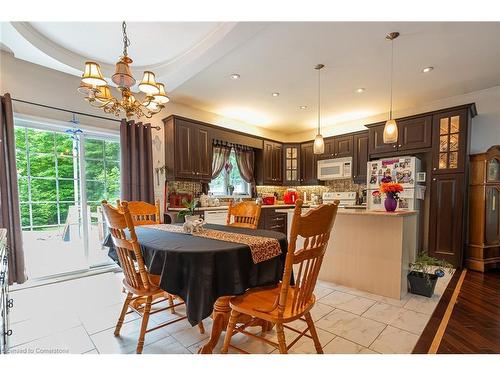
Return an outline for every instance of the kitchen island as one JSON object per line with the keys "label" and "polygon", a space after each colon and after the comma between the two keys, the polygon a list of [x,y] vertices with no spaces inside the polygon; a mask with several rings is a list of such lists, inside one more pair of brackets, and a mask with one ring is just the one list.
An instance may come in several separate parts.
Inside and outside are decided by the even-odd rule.
{"label": "kitchen island", "polygon": [[[383,211],[371,211],[355,209],[343,209],[339,208],[319,276],[320,280],[331,282],[387,297],[401,299],[407,292],[407,275],[410,263],[415,259],[417,239],[417,227],[418,211],[401,211],[390,213]],[[290,227],[292,221],[293,209],[279,210],[288,213],[288,222]],[[301,246],[302,242],[298,240],[296,246]]]}

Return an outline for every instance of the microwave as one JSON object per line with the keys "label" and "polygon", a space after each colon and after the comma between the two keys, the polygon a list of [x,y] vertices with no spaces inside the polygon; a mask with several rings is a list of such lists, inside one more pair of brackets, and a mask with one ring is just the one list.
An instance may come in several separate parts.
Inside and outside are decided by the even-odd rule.
{"label": "microwave", "polygon": [[319,160],[317,163],[317,176],[318,180],[350,179],[352,175],[352,157],[347,157],[343,158],[339,158],[323,160]]}

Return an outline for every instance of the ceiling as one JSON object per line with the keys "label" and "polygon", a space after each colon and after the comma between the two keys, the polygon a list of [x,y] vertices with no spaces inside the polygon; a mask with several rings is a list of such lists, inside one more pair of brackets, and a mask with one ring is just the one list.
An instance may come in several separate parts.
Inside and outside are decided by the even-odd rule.
{"label": "ceiling", "polygon": [[[317,75],[314,64],[323,63],[321,112],[323,126],[333,127],[341,123],[386,113],[389,107],[390,42],[384,39],[389,31],[399,31],[402,35],[394,41],[394,110],[413,107],[436,100],[500,85],[500,23],[390,22],[342,22],[190,23],[129,23],[127,30],[132,44],[128,53],[134,60],[138,77],[147,68],[155,71],[159,80],[167,84],[172,101],[287,134],[299,133],[315,128],[317,119]],[[80,76],[85,58],[103,62],[103,72],[109,77],[122,48],[120,23],[11,23],[2,25],[2,41],[17,57]],[[433,66],[434,70],[428,73],[420,72],[426,66]],[[240,80],[229,79],[232,73],[240,73]],[[362,94],[355,91],[360,87],[367,89]],[[279,92],[280,96],[272,97],[272,92]],[[302,111],[299,106],[308,106]]]}

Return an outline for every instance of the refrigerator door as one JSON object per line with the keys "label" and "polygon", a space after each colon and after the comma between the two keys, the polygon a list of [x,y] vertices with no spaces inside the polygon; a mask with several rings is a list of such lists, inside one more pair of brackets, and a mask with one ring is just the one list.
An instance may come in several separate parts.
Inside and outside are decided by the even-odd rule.
{"label": "refrigerator door", "polygon": [[383,176],[389,176],[392,178],[392,182],[396,182],[401,184],[405,189],[414,188],[415,184],[415,175],[416,157],[397,157],[399,158],[385,159],[381,160],[381,167]]}

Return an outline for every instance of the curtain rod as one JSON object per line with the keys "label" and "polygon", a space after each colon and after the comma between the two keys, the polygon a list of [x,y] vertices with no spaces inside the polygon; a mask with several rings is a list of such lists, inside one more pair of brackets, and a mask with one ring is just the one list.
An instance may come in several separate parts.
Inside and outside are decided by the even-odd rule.
{"label": "curtain rod", "polygon": [[[102,116],[94,115],[76,111],[68,110],[69,109],[60,108],[43,104],[27,101],[15,98],[12,98],[13,101],[19,102],[32,105],[39,106],[45,108],[52,109],[79,115],[106,120],[121,123],[121,120],[120,120],[109,118]],[[151,127],[156,129],[157,130],[162,129],[158,126],[153,126]]]}

